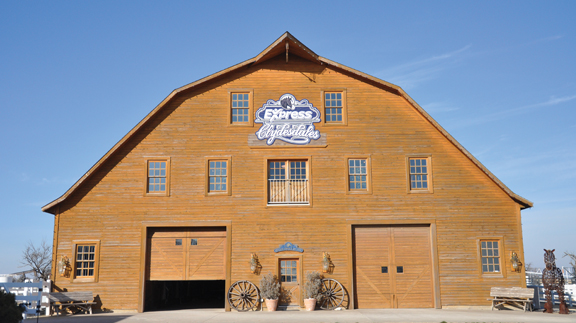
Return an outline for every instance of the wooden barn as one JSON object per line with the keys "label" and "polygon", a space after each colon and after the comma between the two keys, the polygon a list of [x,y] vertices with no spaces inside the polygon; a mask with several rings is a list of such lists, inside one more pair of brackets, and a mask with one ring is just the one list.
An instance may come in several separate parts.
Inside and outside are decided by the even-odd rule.
{"label": "wooden barn", "polygon": [[478,161],[399,87],[318,55],[289,33],[285,33],[257,56],[173,91],[60,197],[41,209],[55,216],[52,277],[55,291],[92,291],[101,309],[144,311],[180,307],[220,307],[230,310],[227,291],[235,282],[245,280],[257,284],[268,271],[279,276],[285,292],[280,305],[303,307],[302,287],[306,272],[317,271],[342,287],[342,308],[442,308],[460,306],[489,306],[490,287],[526,287],[522,265],[516,270],[511,261],[513,252],[524,262],[521,211],[533,203],[515,194]]}

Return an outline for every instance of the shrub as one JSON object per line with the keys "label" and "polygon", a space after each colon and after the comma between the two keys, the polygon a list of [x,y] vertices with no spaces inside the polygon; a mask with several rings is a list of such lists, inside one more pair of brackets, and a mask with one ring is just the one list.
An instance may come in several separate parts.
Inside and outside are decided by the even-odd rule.
{"label": "shrub", "polygon": [[308,299],[315,298],[318,302],[322,296],[320,292],[322,285],[322,276],[318,271],[306,272],[306,281],[304,285],[304,297]]}
{"label": "shrub", "polygon": [[260,291],[262,298],[267,299],[278,299],[280,295],[280,289],[281,287],[278,281],[277,276],[269,272],[269,273],[263,276],[260,281]]}
{"label": "shrub", "polygon": [[18,306],[15,300],[15,296],[11,293],[7,293],[1,289],[0,294],[0,322],[7,323],[19,323],[22,319],[22,314],[24,310]]}

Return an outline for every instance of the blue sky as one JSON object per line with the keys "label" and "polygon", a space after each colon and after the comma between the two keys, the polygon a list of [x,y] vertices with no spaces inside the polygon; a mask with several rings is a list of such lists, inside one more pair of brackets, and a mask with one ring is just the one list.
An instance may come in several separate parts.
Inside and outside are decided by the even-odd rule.
{"label": "blue sky", "polygon": [[52,241],[53,215],[41,212],[40,208],[60,196],[151,110],[174,89],[255,56],[287,30],[318,54],[400,86],[451,134],[514,192],[534,202],[534,208],[522,212],[526,261],[543,268],[542,248],[555,248],[559,265],[567,265],[567,258],[560,258],[564,251],[576,251],[576,135],[576,22],[576,1],[537,2],[531,1],[385,1],[363,2],[338,1],[185,2],[171,1],[1,1],[0,6],[0,111],[3,123],[0,129],[0,165],[3,175],[0,187],[0,273],[18,272],[21,253],[27,242]]}

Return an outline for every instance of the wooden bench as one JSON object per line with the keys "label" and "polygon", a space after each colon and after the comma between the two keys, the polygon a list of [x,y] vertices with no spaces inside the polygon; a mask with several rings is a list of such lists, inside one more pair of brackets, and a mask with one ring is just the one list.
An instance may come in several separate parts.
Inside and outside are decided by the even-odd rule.
{"label": "wooden bench", "polygon": [[530,288],[512,287],[513,288],[496,287],[492,287],[491,289],[490,296],[493,298],[487,299],[492,301],[492,311],[496,306],[501,306],[507,303],[512,305],[519,306],[523,307],[525,313],[527,307],[531,312],[532,308],[531,305],[534,294],[534,289]]}
{"label": "wooden bench", "polygon": [[50,305],[56,312],[58,316],[61,310],[68,308],[74,307],[78,308],[86,313],[92,314],[92,305],[97,303],[93,301],[93,292],[58,292],[54,293],[50,293],[49,296]]}

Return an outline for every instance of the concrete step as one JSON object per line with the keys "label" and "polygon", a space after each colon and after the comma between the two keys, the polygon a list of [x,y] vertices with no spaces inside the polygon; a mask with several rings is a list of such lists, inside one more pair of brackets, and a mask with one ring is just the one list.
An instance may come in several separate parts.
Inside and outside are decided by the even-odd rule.
{"label": "concrete step", "polygon": [[278,305],[277,307],[277,311],[299,311],[304,310],[306,309],[302,309],[297,305]]}

